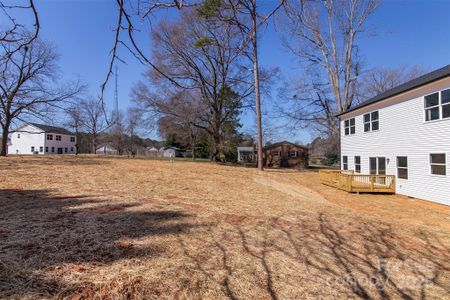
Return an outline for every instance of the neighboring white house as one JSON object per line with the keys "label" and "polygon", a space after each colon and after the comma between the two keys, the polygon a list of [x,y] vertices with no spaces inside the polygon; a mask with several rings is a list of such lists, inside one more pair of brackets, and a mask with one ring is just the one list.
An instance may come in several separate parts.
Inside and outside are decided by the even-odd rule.
{"label": "neighboring white house", "polygon": [[159,150],[159,152],[161,157],[168,158],[178,157],[182,156],[181,150],[179,148],[173,147],[164,147]]}
{"label": "neighboring white house", "polygon": [[96,149],[96,154],[99,155],[117,155],[119,154],[118,150],[111,145],[109,144],[105,144],[100,146]]}
{"label": "neighboring white house", "polygon": [[8,147],[8,154],[67,154],[76,154],[76,138],[75,134],[63,128],[33,123],[28,123],[14,130],[10,135],[10,144]]}
{"label": "neighboring white house", "polygon": [[238,153],[237,160],[239,162],[254,162],[255,160],[255,151],[254,147],[250,147],[252,146],[248,147],[237,147],[237,155]]}
{"label": "neighboring white house", "polygon": [[444,67],[394,88],[355,107],[339,116],[341,128],[341,168],[353,170],[357,173],[396,175],[396,189],[397,193],[440,203],[450,205],[450,65]]}

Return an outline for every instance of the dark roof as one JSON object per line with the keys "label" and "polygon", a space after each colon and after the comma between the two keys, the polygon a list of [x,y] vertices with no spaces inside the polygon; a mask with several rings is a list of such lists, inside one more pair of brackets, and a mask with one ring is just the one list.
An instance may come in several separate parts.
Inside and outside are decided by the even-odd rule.
{"label": "dark roof", "polygon": [[445,66],[445,67],[438,69],[414,79],[400,85],[384,92],[372,98],[367,100],[345,112],[337,115],[340,116],[356,110],[369,105],[386,99],[422,86],[446,77],[450,75],[450,65]]}
{"label": "dark roof", "polygon": [[75,134],[63,128],[46,125],[34,123],[27,123],[38,128],[42,130],[47,133],[55,133],[69,135],[75,135]]}
{"label": "dark roof", "polygon": [[279,142],[267,145],[263,148],[264,150],[268,149],[282,145],[289,144],[297,147],[302,148],[306,150],[308,150],[308,148],[304,146],[290,142],[286,141],[283,141]]}

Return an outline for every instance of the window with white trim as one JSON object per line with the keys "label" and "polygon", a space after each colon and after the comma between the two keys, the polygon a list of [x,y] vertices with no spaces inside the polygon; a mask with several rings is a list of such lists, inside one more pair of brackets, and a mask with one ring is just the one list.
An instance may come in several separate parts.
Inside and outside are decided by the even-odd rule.
{"label": "window with white trim", "polygon": [[289,154],[290,157],[295,158],[298,156],[298,152],[296,151],[290,151]]}
{"label": "window with white trim", "polygon": [[446,174],[446,154],[444,153],[432,153],[434,154],[430,154],[430,164],[431,174],[434,175],[441,175],[445,176]]}
{"label": "window with white trim", "polygon": [[446,119],[450,118],[450,89],[449,89],[431,94],[424,97],[425,117],[425,121],[432,121],[442,119]]}
{"label": "window with white trim", "polygon": [[75,137],[71,136],[70,138],[70,142],[75,142]]}
{"label": "window with white trim", "polygon": [[364,126],[364,132],[376,131],[379,130],[379,112],[377,111],[373,111],[373,112],[365,114],[364,114],[363,118]]}
{"label": "window with white trim", "polygon": [[56,135],[56,139],[55,137],[56,141],[61,141],[61,135]]}
{"label": "window with white trim", "polygon": [[17,134],[17,139],[20,139],[21,135],[19,134],[21,133]]}
{"label": "window with white trim", "polygon": [[354,157],[355,171],[357,173],[361,173],[361,158],[360,156],[356,156]]}
{"label": "window with white trim", "polygon": [[35,147],[33,146],[31,146],[31,152],[34,153],[35,149]]}
{"label": "window with white trim", "polygon": [[47,134],[47,140],[53,140],[53,135],[51,134]]}
{"label": "window with white trim", "polygon": [[352,135],[356,133],[356,129],[355,118],[350,118],[352,119],[345,120],[344,125],[345,131],[345,135]]}
{"label": "window with white trim", "polygon": [[343,170],[348,170],[348,156],[343,156]]}
{"label": "window with white trim", "polygon": [[397,156],[397,178],[402,179],[408,179],[408,160],[406,156]]}
{"label": "window with white trim", "polygon": [[44,148],[42,147],[44,146],[40,146],[39,151],[40,152],[42,153]]}
{"label": "window with white trim", "polygon": [[281,156],[281,151],[272,151],[271,153],[273,157],[277,157]]}

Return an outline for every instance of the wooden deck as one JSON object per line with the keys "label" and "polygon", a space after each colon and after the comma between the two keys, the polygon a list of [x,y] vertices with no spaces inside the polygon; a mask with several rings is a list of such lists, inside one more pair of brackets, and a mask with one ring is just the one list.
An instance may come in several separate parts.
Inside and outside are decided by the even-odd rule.
{"label": "wooden deck", "polygon": [[392,175],[369,175],[355,174],[354,171],[348,170],[320,170],[319,173],[321,183],[344,190],[348,192],[365,193],[396,193],[396,178]]}

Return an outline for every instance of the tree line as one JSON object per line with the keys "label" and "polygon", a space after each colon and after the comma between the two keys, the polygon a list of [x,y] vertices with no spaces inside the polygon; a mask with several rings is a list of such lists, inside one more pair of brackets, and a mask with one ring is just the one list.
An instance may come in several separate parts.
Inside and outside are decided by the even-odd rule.
{"label": "tree line", "polygon": [[[423,68],[415,67],[365,69],[359,46],[362,37],[368,34],[368,21],[378,8],[379,0],[331,0],[321,1],[281,0],[262,6],[262,0],[204,0],[130,1],[116,0],[117,17],[110,64],[98,97],[82,97],[83,85],[77,82],[62,84],[55,88],[58,55],[50,43],[42,40],[39,35],[39,16],[33,1],[29,0],[28,5],[8,6],[0,2],[0,6],[7,22],[0,27],[0,105],[0,124],[2,128],[2,155],[6,154],[6,139],[13,123],[31,118],[46,118],[57,110],[65,112],[65,124],[78,133],[89,137],[89,151],[93,152],[105,138],[119,150],[132,152],[138,141],[132,142],[139,129],[156,128],[167,144],[190,149],[193,157],[203,156],[215,161],[234,160],[238,143],[255,144],[258,152],[258,167],[262,170],[263,122],[261,99],[275,93],[278,100],[272,112],[281,116],[290,130],[310,130],[334,144],[336,154],[339,128],[335,115],[346,111],[356,104],[422,73]],[[114,114],[107,112],[103,93],[114,71],[113,66],[121,60],[119,53],[122,48],[149,68],[131,90],[132,105],[128,111]],[[276,29],[282,45],[295,56],[296,65],[301,71],[291,79],[285,81],[281,90],[274,92],[273,87],[279,79],[279,72],[275,69],[262,68],[258,54],[261,50],[258,42],[270,21]],[[134,37],[142,20],[157,22],[150,28],[152,47],[151,53],[145,53]],[[254,111],[256,133],[253,137],[242,133],[240,116],[246,111]],[[21,24],[12,16],[16,10],[28,10],[34,21],[33,27]],[[172,21],[160,17],[163,10],[176,10],[179,16]]]}

